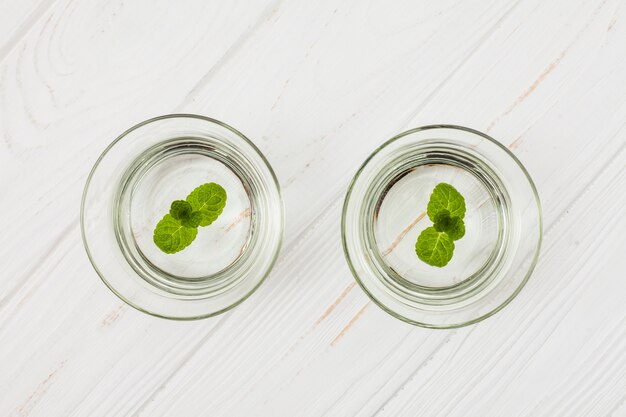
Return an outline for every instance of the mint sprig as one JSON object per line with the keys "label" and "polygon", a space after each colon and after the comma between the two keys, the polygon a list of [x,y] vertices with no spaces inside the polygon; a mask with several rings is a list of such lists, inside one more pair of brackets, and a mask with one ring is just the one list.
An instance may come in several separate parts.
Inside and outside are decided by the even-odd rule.
{"label": "mint sprig", "polygon": [[197,233],[197,228],[192,228],[183,226],[180,221],[174,218],[171,214],[167,214],[158,223],[155,229],[153,239],[156,245],[164,252],[168,254],[172,254],[182,250],[191,244],[196,237]]}
{"label": "mint sprig", "polygon": [[448,235],[446,232],[439,232],[432,226],[425,229],[419,236],[416,243],[416,252],[420,260],[430,265],[438,267],[443,267],[449,262],[452,257],[454,249],[454,242]]}
{"label": "mint sprig", "polygon": [[435,216],[434,227],[438,232],[443,232],[447,233],[449,237],[453,240],[458,240],[464,236],[465,232],[465,226],[462,218],[458,217],[451,217],[449,211],[444,209]]}
{"label": "mint sprig", "polygon": [[215,183],[208,183],[200,186],[195,189],[187,196],[186,200],[194,211],[200,212],[201,216],[199,226],[209,226],[221,214],[225,206],[227,197],[224,189],[219,185]]}
{"label": "mint sprig", "polygon": [[177,200],[171,203],[170,213],[173,218],[177,220],[180,220],[189,218],[193,210],[191,206],[187,201],[183,200]]}
{"label": "mint sprig", "polygon": [[187,196],[186,200],[175,200],[170,207],[170,212],[163,217],[157,224],[154,231],[153,240],[159,249],[168,254],[179,252],[189,246],[197,236],[197,227],[202,226],[207,226],[214,222],[223,211],[227,201],[226,191],[217,183],[206,183],[196,188]]}
{"label": "mint sprig", "polygon": [[427,208],[428,217],[434,222],[436,221],[435,216],[440,212],[444,210],[448,210],[450,216],[463,219],[466,212],[465,201],[462,195],[452,186],[446,183],[439,183],[434,189],[431,195]]}
{"label": "mint sprig", "polygon": [[440,183],[433,190],[427,208],[428,217],[433,221],[433,226],[426,228],[418,237],[415,248],[418,258],[431,266],[440,267],[446,266],[452,258],[455,246],[454,241],[462,238],[465,234],[465,226],[463,220],[466,211],[465,200],[461,194],[451,185],[444,183]]}

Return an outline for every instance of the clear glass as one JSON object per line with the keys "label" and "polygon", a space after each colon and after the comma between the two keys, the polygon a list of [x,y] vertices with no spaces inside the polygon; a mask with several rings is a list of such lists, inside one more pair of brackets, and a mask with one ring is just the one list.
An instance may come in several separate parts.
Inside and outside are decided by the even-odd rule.
{"label": "clear glass", "polygon": [[[271,269],[279,252],[283,231],[284,213],[278,182],[269,164],[257,148],[241,133],[219,121],[195,115],[167,115],[143,122],[124,133],[107,148],[96,163],[85,186],[81,211],[81,223],[85,248],[96,271],[111,290],[128,304],[144,312],[161,317],[184,320],[204,318],[226,311],[243,301],[259,286]],[[184,199],[195,187],[208,182],[217,182],[227,191],[227,202],[223,212],[210,226],[199,228],[196,239],[190,246],[174,254],[165,254],[153,243],[153,232],[157,223],[168,211],[172,201]]]}
{"label": "clear glass", "polygon": [[[429,328],[453,328],[477,322],[499,311],[521,290],[536,264],[541,242],[542,226],[540,203],[535,187],[523,166],[507,149],[485,134],[460,126],[438,125],[418,128],[398,135],[377,149],[363,164],[353,179],[345,199],[342,222],[342,237],[346,258],[358,283],[377,304],[394,316],[411,323]],[[416,258],[415,243],[420,232],[432,224],[425,212],[433,187],[442,182],[451,184],[464,196],[467,208],[465,217],[466,235],[455,243],[454,257],[443,269],[431,266]]]}

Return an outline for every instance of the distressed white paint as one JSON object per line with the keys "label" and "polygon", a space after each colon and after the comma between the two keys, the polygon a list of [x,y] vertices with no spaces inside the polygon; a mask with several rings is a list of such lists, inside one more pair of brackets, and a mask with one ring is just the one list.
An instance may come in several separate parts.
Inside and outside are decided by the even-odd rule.
{"label": "distressed white paint", "polygon": [[[0,5],[0,222],[3,237],[0,252],[0,416],[350,416],[626,416],[626,193],[626,4],[623,0],[317,1],[278,0],[240,1],[3,1]],[[192,323],[171,322],[146,316],[122,304],[99,280],[83,252],[78,223],[80,195],[89,170],[102,149],[123,129],[150,116],[175,112],[195,112],[224,120],[251,136],[273,164],[283,188],[287,213],[286,243],[274,272],[254,296],[224,316]],[[527,287],[509,307],[487,321],[459,330],[437,331],[415,328],[392,318],[370,303],[351,277],[341,251],[339,227],[341,201],[350,178],[365,156],[384,140],[409,127],[440,122],[461,124],[487,131],[512,148],[533,175],[544,205],[545,241],[540,263]]]}

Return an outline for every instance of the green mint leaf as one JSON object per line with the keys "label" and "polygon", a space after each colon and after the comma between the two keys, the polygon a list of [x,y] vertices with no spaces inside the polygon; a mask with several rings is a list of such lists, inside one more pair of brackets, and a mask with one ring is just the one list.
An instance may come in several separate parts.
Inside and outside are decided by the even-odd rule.
{"label": "green mint leaf", "polygon": [[172,254],[183,250],[193,242],[197,235],[199,226],[209,226],[222,212],[226,203],[226,192],[221,186],[215,183],[206,183],[196,188],[187,196],[186,200],[176,200],[171,205],[169,214],[165,215],[155,227],[153,239],[155,244],[165,253]]}
{"label": "green mint leaf", "polygon": [[445,210],[449,211],[449,217],[458,217],[463,220],[466,210],[465,201],[462,195],[452,186],[446,183],[439,183],[434,189],[430,197],[430,200],[427,207],[427,215],[435,223],[437,214]]}
{"label": "green mint leaf", "polygon": [[199,211],[195,211],[191,213],[191,214],[188,218],[184,219],[181,220],[181,224],[186,227],[191,228],[197,228],[200,224],[202,220],[203,216],[201,212]]}
{"label": "green mint leaf", "polygon": [[448,264],[453,255],[454,248],[455,246],[453,240],[444,232],[439,232],[433,227],[429,227],[421,232],[416,242],[415,249],[418,258],[429,265],[437,267],[442,267]]}
{"label": "green mint leaf", "polygon": [[446,232],[449,228],[452,222],[452,217],[451,219],[450,213],[446,208],[438,213],[434,217],[434,225],[435,229],[439,232]]}
{"label": "green mint leaf", "polygon": [[196,188],[187,196],[186,200],[191,206],[193,210],[200,212],[201,216],[199,226],[209,226],[221,214],[225,206],[227,198],[225,190],[219,185],[215,183],[206,183]]}
{"label": "green mint leaf", "polygon": [[170,214],[166,214],[161,221],[159,221],[154,231],[153,241],[164,253],[172,254],[181,251],[192,243],[197,234],[197,228],[189,228],[184,226]]}
{"label": "green mint leaf", "polygon": [[188,219],[190,216],[193,210],[191,206],[187,201],[183,200],[177,200],[171,203],[170,215],[175,219],[178,220]]}
{"label": "green mint leaf", "polygon": [[464,223],[462,219],[458,217],[453,217],[446,231],[445,231],[452,240],[458,240],[462,238],[465,234],[465,227]]}
{"label": "green mint leaf", "polygon": [[465,228],[463,220],[459,217],[451,217],[448,210],[444,209],[435,215],[434,228],[439,232],[443,232],[447,233],[449,237],[453,240],[458,240],[464,236],[465,232]]}
{"label": "green mint leaf", "polygon": [[465,233],[465,226],[463,220],[466,211],[465,200],[461,194],[452,186],[446,183],[440,183],[433,189],[427,208],[428,217],[433,221],[433,226],[427,228],[419,235],[415,245],[415,250],[419,259],[432,266],[441,267],[447,265],[453,255],[455,246],[454,241],[462,238]]}

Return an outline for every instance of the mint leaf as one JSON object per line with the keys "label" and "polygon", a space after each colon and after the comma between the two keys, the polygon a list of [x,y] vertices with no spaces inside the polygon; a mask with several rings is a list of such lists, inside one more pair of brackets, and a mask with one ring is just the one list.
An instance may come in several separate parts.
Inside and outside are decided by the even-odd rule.
{"label": "mint leaf", "polygon": [[453,241],[446,232],[439,232],[433,227],[429,227],[421,232],[416,242],[415,249],[418,258],[424,262],[432,266],[441,267],[446,266],[452,257],[455,245]]}
{"label": "mint leaf", "polygon": [[190,216],[193,210],[191,206],[187,201],[183,200],[177,200],[171,203],[170,214],[173,218],[177,220],[188,219]]}
{"label": "mint leaf", "polygon": [[155,227],[153,238],[154,243],[165,253],[172,254],[182,250],[191,244],[197,236],[197,227],[210,225],[222,212],[226,203],[226,192],[221,186],[215,183],[206,183],[196,188],[187,196],[186,200],[177,200],[172,202],[169,213],[164,216]]}
{"label": "mint leaf", "polygon": [[452,218],[450,217],[450,213],[446,208],[438,213],[434,217],[434,225],[435,229],[439,232],[443,232],[447,231],[450,226],[452,222]]}
{"label": "mint leaf", "polygon": [[430,200],[427,207],[427,215],[435,223],[437,214],[445,210],[449,211],[449,217],[458,217],[463,220],[466,211],[465,200],[461,194],[452,186],[446,183],[439,183],[434,189],[430,197]]}
{"label": "mint leaf", "polygon": [[188,218],[184,219],[181,220],[181,224],[186,227],[193,228],[197,228],[200,224],[202,220],[203,216],[201,212],[199,211],[193,211]]}
{"label": "mint leaf", "polygon": [[161,221],[159,221],[154,231],[153,241],[164,253],[172,254],[182,250],[191,244],[197,235],[197,228],[189,228],[184,226],[170,214],[166,214]]}
{"label": "mint leaf", "polygon": [[209,226],[221,214],[226,203],[227,196],[225,190],[219,185],[215,183],[208,183],[200,186],[195,189],[187,196],[186,200],[191,206],[193,210],[200,212],[201,218],[198,226]]}
{"label": "mint leaf", "polygon": [[415,250],[419,259],[432,266],[441,267],[447,265],[453,255],[455,246],[454,241],[462,238],[465,233],[465,226],[463,220],[466,211],[465,200],[461,194],[452,186],[446,183],[440,183],[433,189],[427,208],[427,213],[434,225],[421,232],[415,244]]}
{"label": "mint leaf", "polygon": [[458,240],[462,238],[465,234],[465,227],[464,223],[462,219],[458,217],[453,217],[446,231],[445,231],[452,240]]}
{"label": "mint leaf", "polygon": [[463,237],[465,233],[465,228],[464,223],[462,219],[458,217],[451,217],[448,210],[444,209],[435,215],[434,228],[439,232],[446,232],[452,240],[457,240]]}

